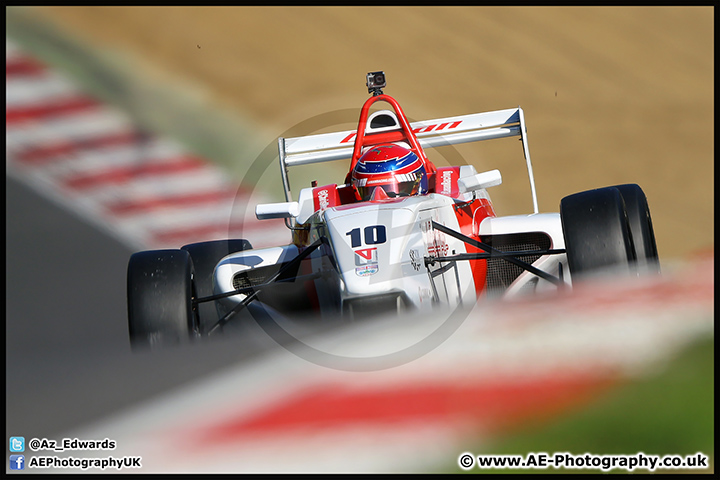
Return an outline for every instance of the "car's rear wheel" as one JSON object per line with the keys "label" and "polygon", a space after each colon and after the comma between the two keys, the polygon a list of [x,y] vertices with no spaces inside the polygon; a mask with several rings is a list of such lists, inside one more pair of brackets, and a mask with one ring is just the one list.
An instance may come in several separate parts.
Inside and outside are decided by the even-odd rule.
{"label": "car's rear wheel", "polygon": [[128,317],[130,339],[133,347],[155,347],[183,343],[198,334],[198,317],[192,306],[193,292],[193,265],[189,252],[182,250],[157,250],[139,252],[132,255],[128,263],[127,284]]}
{"label": "car's rear wheel", "polygon": [[[195,243],[186,245],[180,248],[190,254],[194,268],[194,280],[197,298],[207,297],[213,295],[213,275],[215,267],[222,258],[232,253],[252,249],[250,242],[244,239],[227,239]],[[200,333],[205,335],[218,319],[218,313],[214,301],[198,303]]]}
{"label": "car's rear wheel", "polygon": [[628,221],[633,242],[638,269],[641,273],[659,273],[660,269],[657,247],[649,209],[646,196],[640,186],[633,184],[625,184],[615,186],[620,192],[623,199],[628,217]]}
{"label": "car's rear wheel", "polygon": [[616,273],[634,273],[635,254],[628,217],[620,190],[614,187],[607,187],[569,195],[561,200],[560,215],[571,277],[575,280],[596,272],[613,269]]}

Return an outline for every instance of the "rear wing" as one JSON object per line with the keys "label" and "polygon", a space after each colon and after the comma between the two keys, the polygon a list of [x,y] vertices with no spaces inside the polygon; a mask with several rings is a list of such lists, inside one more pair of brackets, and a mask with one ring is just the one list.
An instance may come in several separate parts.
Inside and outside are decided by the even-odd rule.
{"label": "rear wing", "polygon": [[[516,136],[521,137],[530,182],[534,213],[539,213],[534,179],[528,147],[525,123],[522,108],[516,108],[415,122],[410,125],[422,149],[485,140]],[[279,137],[278,142],[280,168],[287,202],[292,201],[287,167],[352,158],[355,139],[357,130],[344,131],[290,138]],[[399,123],[394,112],[382,110],[373,113],[368,119],[366,134],[373,133],[391,132],[399,129]],[[387,123],[394,121],[395,125]]]}

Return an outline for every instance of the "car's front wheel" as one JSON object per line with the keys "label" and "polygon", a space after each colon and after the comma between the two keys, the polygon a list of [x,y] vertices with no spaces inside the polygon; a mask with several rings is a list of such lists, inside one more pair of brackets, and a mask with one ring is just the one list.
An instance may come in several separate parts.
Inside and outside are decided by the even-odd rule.
{"label": "car's front wheel", "polygon": [[132,347],[155,347],[183,343],[198,334],[198,318],[192,303],[194,294],[193,281],[193,265],[189,252],[182,250],[157,250],[138,252],[132,255],[128,263],[127,280],[127,290],[129,333]]}

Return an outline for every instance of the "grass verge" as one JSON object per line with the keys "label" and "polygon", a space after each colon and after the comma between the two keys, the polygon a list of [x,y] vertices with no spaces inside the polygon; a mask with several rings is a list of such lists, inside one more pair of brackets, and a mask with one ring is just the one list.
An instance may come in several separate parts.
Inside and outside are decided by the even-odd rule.
{"label": "grass verge", "polygon": [[[557,452],[568,452],[574,455],[591,454],[620,454],[631,455],[640,452],[649,455],[690,455],[701,452],[709,457],[709,469],[687,470],[685,472],[708,473],[714,470],[714,338],[693,343],[656,375],[640,379],[614,389],[586,408],[551,423],[529,426],[502,435],[489,444],[484,444],[469,452],[486,455],[523,455],[544,452],[551,455]],[[555,469],[496,469],[480,470],[476,467],[468,473],[600,473],[601,470]],[[633,473],[646,473],[650,471],[638,469]],[[456,466],[454,472],[466,472]],[[621,473],[625,470],[615,469],[612,473]],[[680,470],[662,470],[675,473]]]}

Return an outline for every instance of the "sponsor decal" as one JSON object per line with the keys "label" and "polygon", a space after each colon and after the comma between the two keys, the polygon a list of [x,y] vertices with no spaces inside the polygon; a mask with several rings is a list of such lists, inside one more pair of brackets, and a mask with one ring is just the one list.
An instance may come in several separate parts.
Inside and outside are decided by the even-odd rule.
{"label": "sponsor decal", "polygon": [[339,202],[339,198],[336,184],[313,188],[313,204],[315,211],[323,211],[337,205]]}
{"label": "sponsor decal", "polygon": [[356,267],[356,274],[361,277],[373,275],[377,273],[379,269],[377,264],[372,264],[374,265],[367,265],[359,267]]}
{"label": "sponsor decal", "polygon": [[449,246],[443,241],[439,241],[432,245],[428,246],[428,251],[429,255],[435,257],[446,256],[449,250]]}
{"label": "sponsor decal", "polygon": [[447,244],[445,234],[432,228],[431,220],[426,220],[421,223],[421,230],[423,233],[424,239],[427,246],[429,256],[439,257],[440,256],[446,256],[449,250],[449,246]]}
{"label": "sponsor decal", "polygon": [[419,175],[419,174],[414,173],[411,173],[407,174],[396,174],[395,176],[395,180],[399,182],[412,182],[416,181]]}
{"label": "sponsor decal", "polygon": [[436,132],[445,128],[450,129],[458,127],[463,121],[457,121],[452,123],[443,123],[439,125],[435,124],[424,127],[420,127],[413,129],[413,133],[417,134],[418,133],[422,133],[429,132],[435,130]]}
{"label": "sponsor decal", "polygon": [[354,250],[355,256],[356,274],[359,276],[368,276],[377,273],[379,269],[377,250],[376,246],[371,248],[365,248]]}
{"label": "sponsor decal", "polygon": [[[434,124],[422,127],[418,127],[412,130],[413,134],[430,132],[434,130],[436,132],[440,131],[440,130],[457,128],[463,121],[456,121],[451,123],[448,122],[440,124]],[[352,132],[342,140],[341,139],[340,144],[352,142],[355,136],[356,136],[356,132]]]}
{"label": "sponsor decal", "polygon": [[326,209],[330,206],[329,197],[329,193],[327,189],[322,189],[324,190],[321,190],[317,193],[319,206],[321,210],[325,210]]}
{"label": "sponsor decal", "polygon": [[356,261],[356,265],[361,265],[369,263],[377,263],[377,248],[373,247],[374,248],[369,248],[359,249],[354,251],[356,255],[355,259]]}
{"label": "sponsor decal", "polygon": [[452,170],[443,170],[442,173],[441,183],[442,189],[441,193],[447,195],[451,195],[452,191]]}
{"label": "sponsor decal", "polygon": [[415,249],[411,249],[409,252],[410,261],[412,268],[416,271],[420,271],[422,265],[419,252]]}

